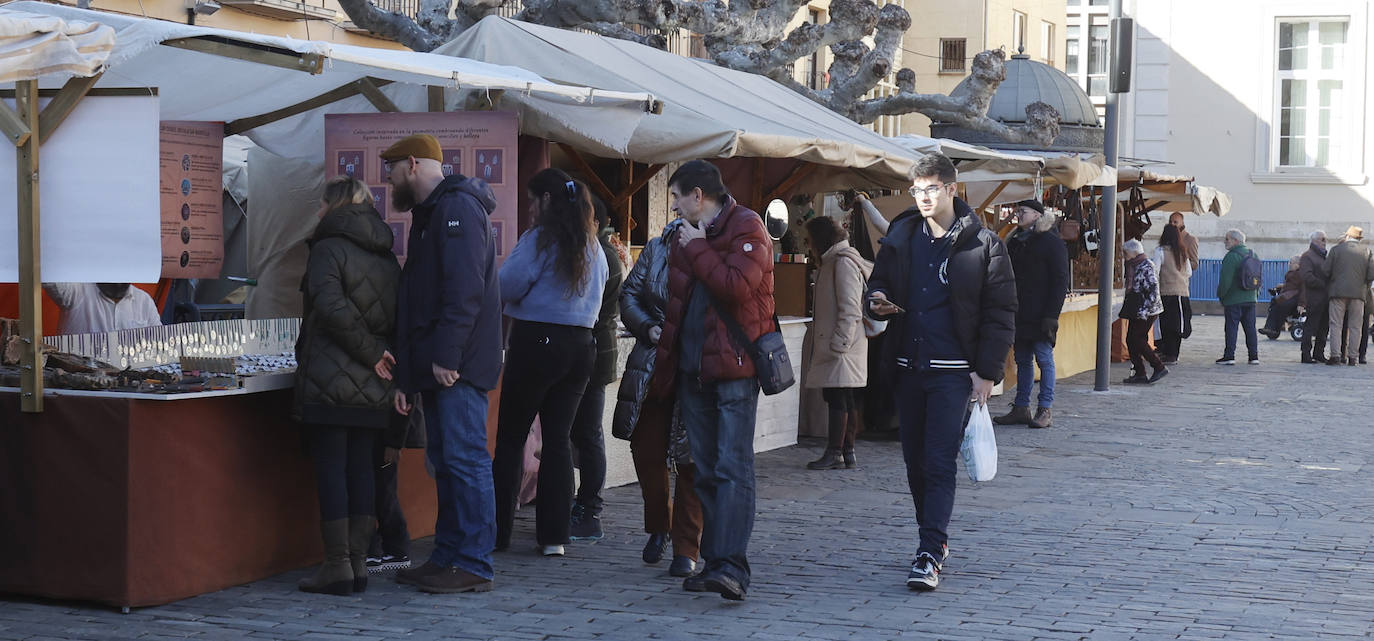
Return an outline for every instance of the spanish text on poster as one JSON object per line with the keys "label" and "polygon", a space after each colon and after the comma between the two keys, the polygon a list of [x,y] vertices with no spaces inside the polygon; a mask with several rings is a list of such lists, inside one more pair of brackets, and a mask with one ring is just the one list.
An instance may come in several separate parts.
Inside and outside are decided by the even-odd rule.
{"label": "spanish text on poster", "polygon": [[396,210],[380,153],[396,141],[417,133],[430,134],[438,140],[443,151],[441,167],[446,175],[460,174],[486,180],[496,195],[497,207],[490,217],[498,263],[513,249],[517,224],[517,198],[516,155],[518,130],[515,114],[508,112],[444,112],[426,113],[331,114],[325,116],[325,162],[329,176],[352,175],[370,186],[377,210],[392,229],[394,237],[393,249],[401,261],[405,260],[410,229],[410,212]]}
{"label": "spanish text on poster", "polygon": [[223,239],[222,188],[223,122],[162,121],[160,139],[162,278],[219,278],[224,255]]}

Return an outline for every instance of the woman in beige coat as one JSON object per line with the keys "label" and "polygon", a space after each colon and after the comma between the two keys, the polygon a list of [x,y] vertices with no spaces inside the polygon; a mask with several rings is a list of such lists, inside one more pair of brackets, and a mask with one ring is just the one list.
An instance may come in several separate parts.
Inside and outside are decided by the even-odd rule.
{"label": "woman in beige coat", "polygon": [[856,468],[854,441],[858,425],[855,399],[867,383],[868,341],[865,335],[862,312],[863,296],[872,264],[861,257],[858,250],[849,245],[847,233],[834,218],[821,216],[807,222],[806,228],[812,253],[820,258],[814,295],[813,332],[807,388],[820,388],[828,407],[828,447],[821,459],[808,463],[808,469],[818,470]]}

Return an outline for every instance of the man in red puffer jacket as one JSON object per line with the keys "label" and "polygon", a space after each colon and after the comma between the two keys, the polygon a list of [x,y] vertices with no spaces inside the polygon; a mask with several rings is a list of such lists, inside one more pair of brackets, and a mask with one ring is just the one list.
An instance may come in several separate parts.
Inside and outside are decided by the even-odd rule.
{"label": "man in red puffer jacket", "polygon": [[665,321],[657,349],[657,364],[650,394],[661,399],[676,398],[686,428],[697,473],[695,485],[705,519],[701,551],[706,563],[704,572],[684,580],[685,591],[715,591],[730,600],[744,599],[751,576],[746,554],[755,512],[753,446],[759,387],[746,347],[734,339],[720,315],[729,314],[752,341],[774,328],[772,241],[757,213],[737,204],[725,191],[718,168],[700,159],[683,164],[668,180],[673,210],[686,221],[669,241],[668,298]]}

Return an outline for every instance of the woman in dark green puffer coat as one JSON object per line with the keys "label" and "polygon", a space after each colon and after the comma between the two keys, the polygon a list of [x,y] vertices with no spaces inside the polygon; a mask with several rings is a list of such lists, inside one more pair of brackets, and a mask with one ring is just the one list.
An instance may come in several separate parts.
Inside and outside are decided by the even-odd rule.
{"label": "woman in dark green puffer coat", "polygon": [[392,251],[393,233],[373,206],[369,187],[352,177],[338,177],[326,183],[319,214],[321,219],[309,242],[310,256],[301,288],[304,302],[300,336],[297,343],[296,417],[307,425],[311,455],[316,471],[325,561],[314,576],[299,582],[302,591],[345,595],[365,590],[367,579],[365,556],[375,525],[373,460],[375,443],[391,420],[391,368],[395,361],[388,349],[396,320],[396,292],[401,270]]}

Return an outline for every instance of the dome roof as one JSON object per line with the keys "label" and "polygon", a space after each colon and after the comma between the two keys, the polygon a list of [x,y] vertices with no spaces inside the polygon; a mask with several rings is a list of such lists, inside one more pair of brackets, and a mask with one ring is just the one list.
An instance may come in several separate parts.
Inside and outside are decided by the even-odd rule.
{"label": "dome roof", "polygon": [[[987,112],[988,117],[1004,122],[1013,123],[1025,122],[1025,106],[1037,101],[1052,105],[1061,115],[1061,125],[1099,126],[1099,120],[1095,109],[1090,99],[1077,83],[1063,72],[1043,63],[1030,60],[1028,56],[1017,54],[1005,62],[1006,78],[993,96]],[[951,96],[957,97],[967,93],[968,77],[951,92]]]}

